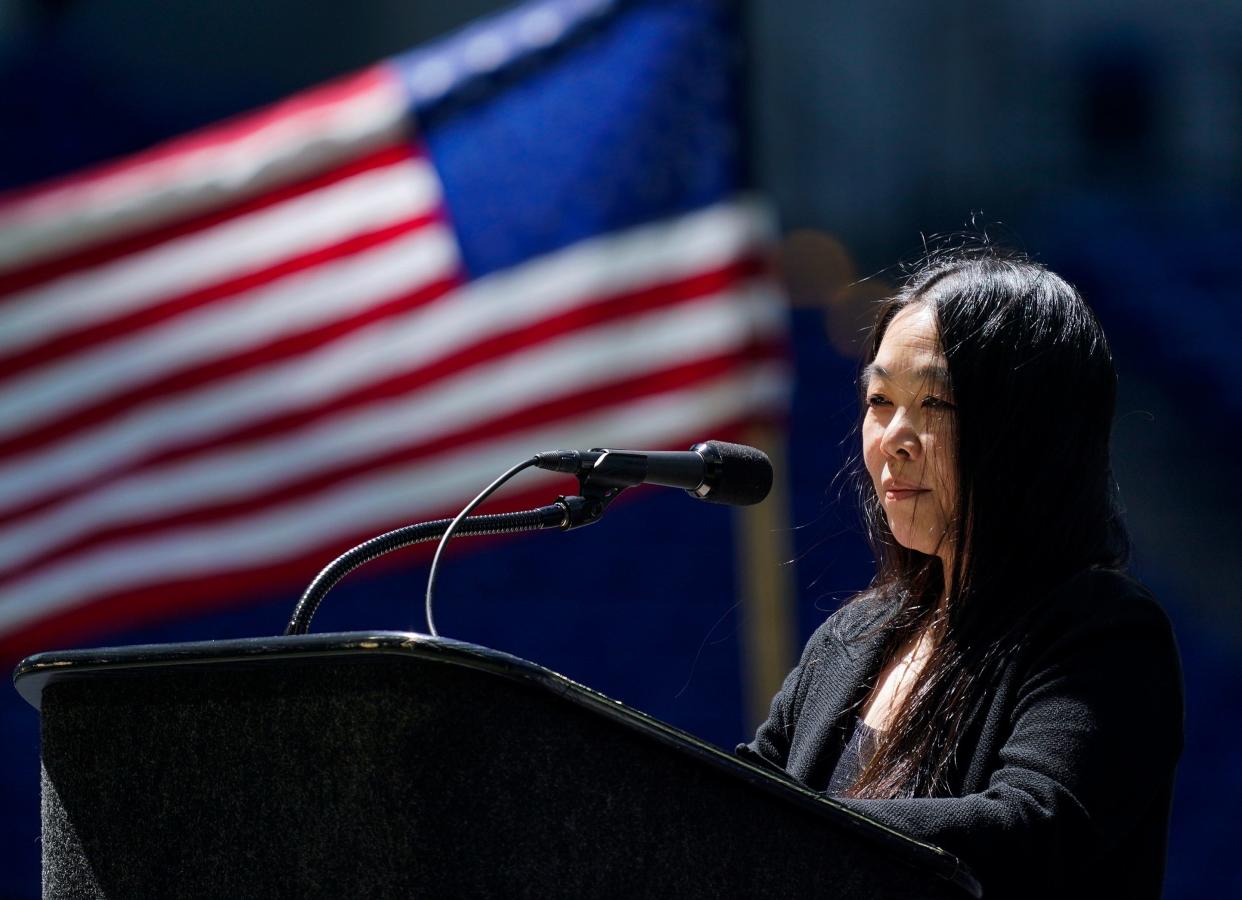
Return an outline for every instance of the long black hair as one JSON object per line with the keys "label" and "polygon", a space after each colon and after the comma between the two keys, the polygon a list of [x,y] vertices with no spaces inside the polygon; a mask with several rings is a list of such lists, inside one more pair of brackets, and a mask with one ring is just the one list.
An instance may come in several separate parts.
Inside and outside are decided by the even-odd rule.
{"label": "long black hair", "polygon": [[957,775],[953,764],[973,711],[986,694],[994,669],[1021,646],[1024,621],[1051,586],[1088,567],[1123,567],[1129,549],[1108,458],[1117,380],[1110,350],[1096,316],[1069,282],[1022,255],[986,244],[936,254],[923,261],[878,312],[863,363],[874,360],[888,326],[899,311],[916,304],[931,309],[947,365],[956,414],[949,440],[956,461],[957,497],[950,529],[952,572],[943,572],[940,558],[902,547],[894,538],[870,478],[858,472],[864,519],[877,561],[877,577],[860,598],[889,604],[884,659],[927,630],[934,645],[915,683],[849,795],[859,797],[941,796],[951,792]]}

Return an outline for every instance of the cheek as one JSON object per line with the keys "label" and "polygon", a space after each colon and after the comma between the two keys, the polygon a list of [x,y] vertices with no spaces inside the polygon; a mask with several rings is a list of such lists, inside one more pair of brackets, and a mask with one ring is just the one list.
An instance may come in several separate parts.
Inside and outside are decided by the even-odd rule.
{"label": "cheek", "polygon": [[932,461],[932,472],[941,506],[947,513],[951,511],[956,502],[956,485],[957,481],[954,460],[944,452],[937,452]]}
{"label": "cheek", "polygon": [[862,451],[865,465],[873,480],[878,478],[884,463],[884,458],[881,448],[883,429],[865,419],[862,430]]}
{"label": "cheek", "polygon": [[950,497],[955,494],[956,484],[956,478],[951,462],[944,461],[938,468],[937,474],[940,482],[941,487],[946,493]]}

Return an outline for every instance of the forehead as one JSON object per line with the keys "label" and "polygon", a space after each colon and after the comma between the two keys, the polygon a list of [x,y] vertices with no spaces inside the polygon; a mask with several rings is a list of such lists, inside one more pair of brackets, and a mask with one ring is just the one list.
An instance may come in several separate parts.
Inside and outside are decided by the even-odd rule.
{"label": "forehead", "polygon": [[865,373],[868,380],[873,376],[898,378],[913,377],[947,381],[946,361],[940,349],[938,334],[932,309],[924,303],[903,308],[889,323],[874,360]]}

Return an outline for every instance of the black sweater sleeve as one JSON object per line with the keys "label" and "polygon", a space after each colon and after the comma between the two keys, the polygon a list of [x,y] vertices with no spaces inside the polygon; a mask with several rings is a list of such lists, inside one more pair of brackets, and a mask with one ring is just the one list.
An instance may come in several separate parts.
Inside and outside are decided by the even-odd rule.
{"label": "black sweater sleeve", "polygon": [[1000,748],[998,762],[984,790],[959,797],[894,800],[843,800],[839,802],[869,817],[956,854],[975,870],[989,896],[1024,896],[1033,884],[1046,880],[1048,887],[1070,884],[1070,875],[1115,849],[1141,815],[1168,787],[1182,744],[1183,722],[1180,662],[1170,626],[1162,610],[1145,594],[1103,597],[1092,590],[1048,618],[1038,650],[1022,672],[1006,738]]}
{"label": "black sweater sleeve", "polygon": [[738,745],[737,752],[745,757],[759,756],[763,760],[782,769],[787,765],[791,742],[801,702],[801,693],[807,666],[813,664],[811,660],[813,649],[817,644],[820,631],[830,626],[831,617],[806,644],[799,662],[787,675],[781,688],[772,699],[767,720],[760,725],[752,742]]}

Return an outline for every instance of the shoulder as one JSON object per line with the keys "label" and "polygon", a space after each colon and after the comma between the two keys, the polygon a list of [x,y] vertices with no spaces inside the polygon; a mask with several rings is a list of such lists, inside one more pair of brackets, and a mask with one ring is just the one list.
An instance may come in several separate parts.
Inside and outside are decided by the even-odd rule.
{"label": "shoulder", "polygon": [[1035,609],[1032,624],[1034,629],[1046,632],[1048,637],[1084,632],[1116,631],[1126,633],[1137,631],[1162,636],[1172,643],[1173,631],[1167,614],[1149,590],[1133,577],[1119,570],[1093,568],[1082,571],[1051,589]]}
{"label": "shoulder", "polygon": [[1033,695],[1047,689],[1061,689],[1070,684],[1077,696],[1094,696],[1101,708],[1124,707],[1153,721],[1168,718],[1169,733],[1180,732],[1183,702],[1181,659],[1169,617],[1148,589],[1131,576],[1115,570],[1093,569],[1079,573],[1050,592],[1038,606],[1027,633],[1027,652],[1020,670],[1027,689]]}
{"label": "shoulder", "polygon": [[802,664],[805,665],[825,653],[837,654],[843,652],[849,652],[850,648],[871,644],[881,635],[895,608],[894,603],[869,592],[864,592],[848,600],[819,626],[808,640],[803,651]]}
{"label": "shoulder", "polygon": [[872,654],[883,642],[886,625],[895,610],[895,603],[870,593],[859,593],[829,617],[811,635],[802,651],[799,669],[820,669],[823,663],[831,663],[830,668],[838,668],[856,663],[865,655]]}

